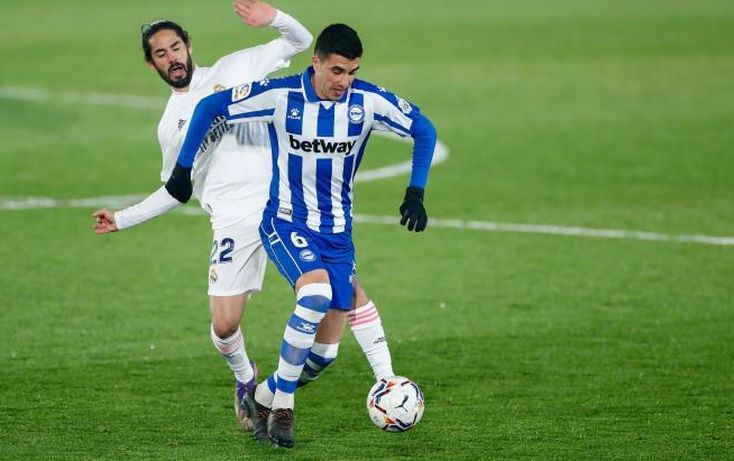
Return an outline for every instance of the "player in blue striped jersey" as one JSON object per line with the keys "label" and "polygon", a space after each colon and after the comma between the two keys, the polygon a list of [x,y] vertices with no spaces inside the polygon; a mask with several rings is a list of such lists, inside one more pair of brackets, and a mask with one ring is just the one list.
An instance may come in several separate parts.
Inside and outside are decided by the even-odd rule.
{"label": "player in blue striped jersey", "polygon": [[288,447],[293,445],[293,420],[294,392],[317,330],[319,343],[339,343],[350,305],[355,267],[354,245],[351,238],[353,182],[372,130],[384,130],[414,138],[411,180],[400,209],[402,224],[419,233],[426,228],[427,217],[423,204],[423,194],[436,141],[435,129],[419,108],[381,87],[355,78],[360,66],[362,47],[358,34],[345,24],[334,24],[324,29],[317,39],[311,67],[299,75],[248,83],[203,99],[197,107],[173,173],[166,186],[169,193],[180,201],[187,201],[191,192],[190,168],[212,121],[223,118],[232,123],[258,121],[267,121],[272,150],[273,172],[268,200],[260,228],[261,238],[270,258],[295,290],[297,304],[285,330],[277,372],[268,379],[268,386],[258,385],[253,398],[258,407],[261,427],[268,408],[267,433],[273,443]]}

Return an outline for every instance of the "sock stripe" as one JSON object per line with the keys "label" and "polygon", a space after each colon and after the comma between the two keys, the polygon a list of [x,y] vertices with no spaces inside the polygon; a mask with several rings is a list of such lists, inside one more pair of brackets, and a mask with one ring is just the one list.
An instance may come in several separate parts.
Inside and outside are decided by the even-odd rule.
{"label": "sock stripe", "polygon": [[281,375],[292,378],[294,378],[300,375],[302,366],[301,364],[296,364],[296,365],[289,363],[282,357],[280,357],[278,365],[278,374]]}
{"label": "sock stripe", "polygon": [[297,388],[298,380],[293,381],[285,380],[282,376],[278,375],[276,385],[277,390],[289,394],[293,394]]}
{"label": "sock stripe", "polygon": [[309,361],[307,361],[304,365],[303,370],[303,374],[305,374],[312,378],[314,378],[318,373],[318,371],[313,368],[309,365]]}
{"label": "sock stripe", "polygon": [[310,322],[318,323],[323,318],[325,314],[322,312],[317,311],[301,306],[297,305],[293,313],[299,317]]}
{"label": "sock stripe", "polygon": [[376,308],[375,304],[371,301],[368,302],[368,303],[364,305],[359,307],[356,307],[348,312],[351,315],[358,315],[369,310],[371,310],[376,309]]}
{"label": "sock stripe", "polygon": [[371,305],[349,311],[347,315],[349,321],[352,322],[361,320],[368,317],[380,316],[375,305],[371,304]]}
{"label": "sock stripe", "polygon": [[350,324],[352,328],[360,326],[369,325],[374,323],[378,323],[380,319],[379,313],[376,310],[371,316],[358,319],[348,319]]}
{"label": "sock stripe", "polygon": [[292,346],[301,349],[307,350],[309,349],[315,335],[315,333],[307,334],[300,332],[289,327],[286,327],[285,332],[284,330],[283,340],[288,343]]}
{"label": "sock stripe", "polygon": [[210,330],[210,335],[213,343],[217,349],[221,353],[226,355],[230,354],[243,345],[243,337],[240,329],[238,328],[236,332],[227,338],[219,338],[215,332],[212,324]]}
{"label": "sock stripe", "polygon": [[275,393],[277,388],[276,383],[276,377],[275,373],[269,376],[267,380],[267,385],[271,393]]}
{"label": "sock stripe", "polygon": [[299,366],[304,363],[309,352],[309,348],[299,348],[291,344],[287,341],[283,341],[281,346],[280,357],[283,360],[287,363],[291,365]]}
{"label": "sock stripe", "polygon": [[331,300],[329,297],[320,295],[313,295],[309,296],[305,296],[301,297],[297,300],[297,305],[314,311],[321,312],[325,312],[328,310]]}
{"label": "sock stripe", "polygon": [[337,357],[339,347],[339,343],[324,343],[314,342],[311,348],[312,353],[329,359],[333,359]]}
{"label": "sock stripe", "polygon": [[319,324],[319,321],[310,321],[303,318],[299,316],[294,313],[291,316],[288,323],[288,327],[301,333],[306,334],[315,334],[317,328]]}
{"label": "sock stripe", "polygon": [[328,358],[315,354],[312,352],[308,355],[306,363],[312,362],[314,364],[323,368],[327,367],[330,363],[334,361],[334,358]]}

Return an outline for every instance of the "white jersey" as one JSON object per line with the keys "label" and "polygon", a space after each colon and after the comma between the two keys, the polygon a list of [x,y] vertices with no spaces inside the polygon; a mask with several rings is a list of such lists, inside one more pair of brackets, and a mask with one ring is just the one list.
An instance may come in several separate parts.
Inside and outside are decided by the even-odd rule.
{"label": "white jersey", "polygon": [[[208,134],[193,168],[192,177],[195,181],[194,194],[209,216],[213,230],[237,224],[245,220],[258,225],[266,201],[271,169],[269,142],[265,123],[234,126],[225,123],[223,118]],[[188,91],[180,92],[173,90],[158,126],[158,138],[162,155],[162,166],[160,177],[163,183],[170,177],[187,131],[189,122],[197,103],[203,98],[215,92],[227,89],[243,82],[262,79],[271,72],[289,66],[291,57],[306,49],[312,41],[312,36],[298,21],[278,10],[272,25],[282,36],[263,45],[241,50],[220,58],[212,67],[195,67]],[[127,228],[169,211],[177,204],[161,188],[142,202],[115,214],[119,229]],[[216,149],[216,155],[211,154]]]}
{"label": "white jersey", "polygon": [[[233,126],[221,120],[210,132],[201,149],[193,168],[194,192],[202,207],[209,215],[213,229],[222,228],[246,219],[258,224],[266,201],[270,175],[270,152],[266,125],[262,123]],[[188,128],[188,123],[199,100],[217,91],[223,90],[244,82],[263,79],[269,73],[288,66],[290,58],[308,46],[311,36],[302,26],[282,12],[278,12],[273,26],[281,28],[286,25],[290,35],[282,36],[266,44],[238,51],[221,58],[211,67],[197,67],[194,71],[188,92],[172,92],[158,128],[158,136],[163,158],[160,178],[164,182],[170,177]],[[214,148],[218,153],[212,155]]]}

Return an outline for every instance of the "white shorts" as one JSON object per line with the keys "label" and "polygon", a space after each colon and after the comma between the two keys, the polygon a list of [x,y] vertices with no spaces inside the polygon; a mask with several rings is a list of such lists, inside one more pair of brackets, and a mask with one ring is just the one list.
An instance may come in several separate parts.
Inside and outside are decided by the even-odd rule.
{"label": "white shorts", "polygon": [[209,296],[232,296],[261,290],[266,267],[267,256],[261,242],[258,230],[258,226],[246,223],[241,223],[226,228],[214,230],[210,265],[208,275],[209,285],[208,292]]}

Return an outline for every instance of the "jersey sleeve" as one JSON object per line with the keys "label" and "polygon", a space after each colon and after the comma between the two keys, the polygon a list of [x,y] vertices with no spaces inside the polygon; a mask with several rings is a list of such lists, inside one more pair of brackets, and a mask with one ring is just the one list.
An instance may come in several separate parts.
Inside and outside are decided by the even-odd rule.
{"label": "jersey sleeve", "polygon": [[169,194],[163,186],[137,204],[136,204],[115,213],[115,223],[119,231],[142,223],[164,214],[177,207],[180,203]]}
{"label": "jersey sleeve", "polygon": [[366,96],[370,99],[374,118],[373,129],[392,132],[404,137],[410,136],[414,139],[410,186],[424,188],[427,182],[428,174],[435,149],[437,137],[435,128],[430,120],[420,112],[419,107],[383,88],[359,81],[356,87],[364,91]]}
{"label": "jersey sleeve", "polygon": [[178,165],[185,168],[191,168],[201,145],[207,137],[210,127],[214,124],[220,123],[222,119],[234,123],[271,121],[275,111],[276,91],[269,87],[269,82],[251,82],[234,87],[227,90],[215,93],[203,99],[198,103],[192,116],[186,136],[177,160]]}
{"label": "jersey sleeve", "polygon": [[265,44],[237,51],[221,58],[212,66],[212,70],[219,77],[223,86],[232,86],[246,81],[263,79],[269,74],[279,69],[288,67],[292,57],[308,48],[313,39],[309,31],[295,19],[282,11],[276,9],[276,15],[271,25],[280,33],[279,37]]}

